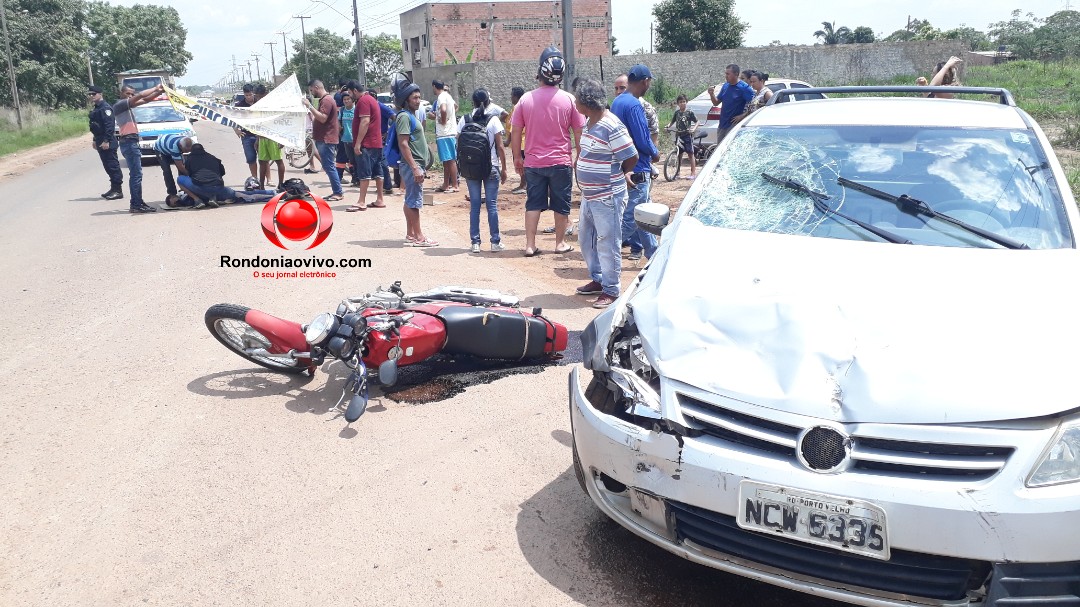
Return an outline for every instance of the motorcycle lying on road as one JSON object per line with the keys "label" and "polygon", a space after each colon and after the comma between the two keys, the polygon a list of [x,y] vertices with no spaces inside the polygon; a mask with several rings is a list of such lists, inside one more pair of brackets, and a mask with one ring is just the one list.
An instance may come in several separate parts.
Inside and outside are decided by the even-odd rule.
{"label": "motorcycle lying on road", "polygon": [[367,408],[369,380],[375,378],[385,387],[396,383],[398,367],[418,363],[441,353],[507,361],[543,361],[559,358],[567,345],[567,328],[544,317],[539,307],[528,312],[519,308],[519,299],[493,290],[458,287],[445,287],[407,295],[398,281],[386,290],[343,300],[334,313],[322,313],[305,326],[243,306],[232,304],[215,304],[205,312],[205,324],[213,336],[229,349],[253,363],[281,373],[312,375],[328,356],[339,360],[351,370],[337,407],[352,393],[344,415],[348,424],[358,419]]}

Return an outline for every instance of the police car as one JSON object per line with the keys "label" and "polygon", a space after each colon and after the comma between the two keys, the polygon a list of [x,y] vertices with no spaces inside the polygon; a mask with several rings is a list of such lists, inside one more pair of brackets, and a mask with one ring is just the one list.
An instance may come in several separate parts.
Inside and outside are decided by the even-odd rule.
{"label": "police car", "polygon": [[188,119],[172,107],[168,101],[159,101],[146,104],[133,109],[140,136],[139,146],[143,159],[156,158],[155,143],[159,137],[171,134],[177,134],[192,138],[194,144],[198,142],[198,138]]}

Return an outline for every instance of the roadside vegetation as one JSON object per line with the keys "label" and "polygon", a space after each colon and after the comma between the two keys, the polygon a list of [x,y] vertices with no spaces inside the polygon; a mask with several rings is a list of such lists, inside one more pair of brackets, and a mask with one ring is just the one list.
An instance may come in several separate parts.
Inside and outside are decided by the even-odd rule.
{"label": "roadside vegetation", "polygon": [[87,110],[63,110],[56,112],[48,112],[30,106],[23,108],[23,130],[18,129],[14,113],[7,110],[0,111],[0,156],[4,156],[31,148],[52,143],[88,133]]}

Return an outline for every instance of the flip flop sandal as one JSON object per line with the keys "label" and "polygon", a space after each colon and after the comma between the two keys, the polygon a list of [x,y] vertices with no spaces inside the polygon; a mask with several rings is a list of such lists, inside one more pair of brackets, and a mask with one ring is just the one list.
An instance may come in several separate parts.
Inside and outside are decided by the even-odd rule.
{"label": "flip flop sandal", "polygon": [[364,207],[355,205],[354,205],[347,207],[345,210],[348,212],[352,212],[363,211],[367,210],[368,207]]}
{"label": "flip flop sandal", "polygon": [[371,204],[366,208],[387,208],[385,204]]}
{"label": "flip flop sandal", "polygon": [[439,243],[430,239],[426,239],[422,241],[415,241],[413,245],[415,247],[427,248],[439,246]]}
{"label": "flip flop sandal", "polygon": [[562,249],[556,249],[555,252],[559,254],[564,254],[569,253],[574,251],[576,249],[572,246],[568,245],[566,248]]}
{"label": "flip flop sandal", "polygon": [[527,250],[525,252],[525,256],[528,257],[532,257],[541,255],[542,253],[541,249],[537,248],[532,250],[531,252]]}
{"label": "flip flop sandal", "polygon": [[343,200],[343,196],[334,194],[323,199],[327,202],[335,202]]}

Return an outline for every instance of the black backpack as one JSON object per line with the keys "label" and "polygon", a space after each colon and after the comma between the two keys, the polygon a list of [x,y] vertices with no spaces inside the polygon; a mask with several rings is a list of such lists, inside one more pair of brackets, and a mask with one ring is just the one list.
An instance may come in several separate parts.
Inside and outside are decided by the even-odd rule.
{"label": "black backpack", "polygon": [[282,186],[285,192],[292,198],[304,198],[309,194],[310,190],[303,180],[298,178],[290,178],[283,182]]}
{"label": "black backpack", "polygon": [[466,123],[462,128],[458,136],[457,145],[459,174],[467,180],[485,181],[492,171],[491,153],[493,144],[488,141],[486,125],[475,121]]}

